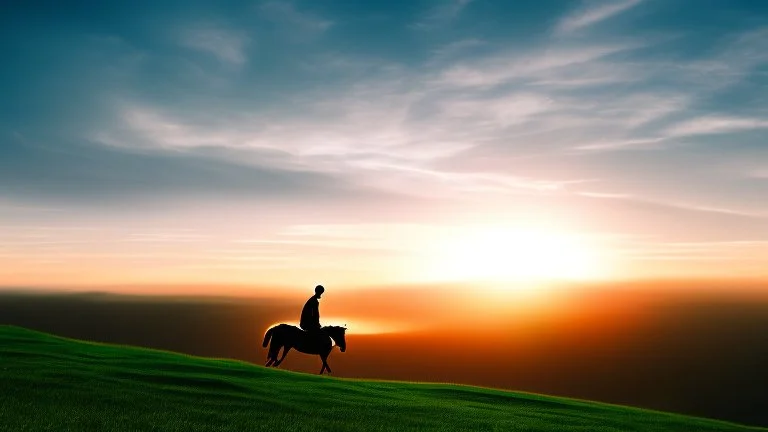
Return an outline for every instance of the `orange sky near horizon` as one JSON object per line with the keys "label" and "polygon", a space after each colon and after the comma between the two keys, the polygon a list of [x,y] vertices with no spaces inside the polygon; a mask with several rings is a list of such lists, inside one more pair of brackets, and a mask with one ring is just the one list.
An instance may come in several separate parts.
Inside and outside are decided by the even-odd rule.
{"label": "orange sky near horizon", "polygon": [[[692,305],[701,300],[727,305],[733,302],[768,301],[768,279],[703,279],[699,280],[650,280],[587,282],[550,282],[419,284],[406,285],[345,287],[328,285],[320,303],[322,325],[346,325],[352,335],[368,335],[403,333],[430,334],[436,332],[462,332],[468,325],[496,327],[503,323],[522,337],[537,326],[545,323],[549,326],[559,323],[581,323],[595,330],[602,326],[613,331],[653,313],[655,305],[677,299],[684,304]],[[228,304],[255,304],[254,314],[273,319],[272,324],[263,322],[264,328],[282,322],[297,325],[299,313],[306,299],[312,295],[314,286],[286,286],[155,284],[151,285],[108,285],[84,287],[75,285],[42,290],[31,288],[16,289],[16,293],[49,296],[86,294],[107,300],[154,303],[158,301],[179,302],[204,302]],[[0,293],[14,293],[0,288]]]}

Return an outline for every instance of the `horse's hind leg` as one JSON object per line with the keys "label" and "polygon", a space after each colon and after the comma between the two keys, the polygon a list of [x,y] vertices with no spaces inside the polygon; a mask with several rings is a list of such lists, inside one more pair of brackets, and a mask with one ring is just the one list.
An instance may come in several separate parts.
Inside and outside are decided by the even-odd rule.
{"label": "horse's hind leg", "polygon": [[266,364],[264,365],[267,367],[268,367],[274,364],[276,360],[276,355],[270,352],[268,355]]}
{"label": "horse's hind leg", "polygon": [[275,362],[274,366],[276,367],[279,366],[282,361],[283,361],[287,354],[292,348],[292,346],[286,346],[283,348],[283,352],[281,358]]}
{"label": "horse's hind leg", "polygon": [[278,345],[270,345],[265,366],[268,367],[272,365],[276,362],[278,353],[280,348]]}

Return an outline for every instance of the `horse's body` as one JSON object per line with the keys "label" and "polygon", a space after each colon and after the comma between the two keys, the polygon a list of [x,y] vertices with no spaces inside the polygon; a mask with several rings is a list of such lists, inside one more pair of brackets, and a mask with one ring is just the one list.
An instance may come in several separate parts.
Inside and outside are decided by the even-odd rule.
{"label": "horse's body", "polygon": [[[263,347],[269,347],[266,366],[278,367],[289,351],[294,348],[300,352],[319,355],[323,363],[320,374],[326,370],[330,373],[332,372],[327,363],[327,359],[333,347],[332,339],[343,353],[346,349],[345,334],[346,328],[337,326],[327,326],[316,332],[307,332],[297,327],[286,324],[280,324],[271,328],[266,332],[263,343]],[[282,356],[278,359],[278,352],[283,348]]]}

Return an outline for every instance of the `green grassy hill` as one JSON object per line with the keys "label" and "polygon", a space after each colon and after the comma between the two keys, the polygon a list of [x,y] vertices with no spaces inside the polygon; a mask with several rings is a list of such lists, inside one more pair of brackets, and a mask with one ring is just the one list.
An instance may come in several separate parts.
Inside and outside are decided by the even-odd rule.
{"label": "green grassy hill", "polygon": [[684,416],[581,401],[463,386],[337,379],[270,369],[236,361],[199,358],[161,351],[83,342],[53,336],[16,327],[0,326],[0,429],[11,431],[47,430],[56,431],[188,431],[199,430],[222,431],[315,431],[440,430],[567,431],[677,431],[686,432],[767,430]]}

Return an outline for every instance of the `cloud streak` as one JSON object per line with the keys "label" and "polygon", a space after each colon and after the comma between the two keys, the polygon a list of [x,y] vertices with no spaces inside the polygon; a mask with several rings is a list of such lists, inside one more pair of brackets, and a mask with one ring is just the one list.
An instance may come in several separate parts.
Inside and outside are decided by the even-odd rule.
{"label": "cloud streak", "polygon": [[422,19],[411,25],[412,28],[419,30],[427,30],[446,25],[457,18],[465,8],[469,6],[474,0],[448,0],[430,10]]}
{"label": "cloud streak", "polygon": [[558,24],[557,29],[558,33],[571,33],[592,26],[635,7],[640,4],[643,0],[625,0],[621,1],[609,1],[579,10],[563,18]]}
{"label": "cloud streak", "polygon": [[736,132],[768,128],[768,119],[737,117],[711,116],[709,117],[695,118],[674,125],[666,130],[666,135],[674,137],[703,135],[718,134],[724,134]]}
{"label": "cloud streak", "polygon": [[259,9],[262,14],[268,18],[275,21],[292,27],[292,31],[324,32],[333,26],[333,21],[325,19],[308,12],[301,11],[292,2],[276,0],[278,1],[268,1],[260,5]]}
{"label": "cloud streak", "polygon": [[186,29],[180,32],[179,39],[182,46],[199,51],[212,56],[218,59],[222,62],[231,64],[235,66],[242,66],[247,60],[245,49],[249,42],[249,38],[242,33],[210,25],[202,25]]}

